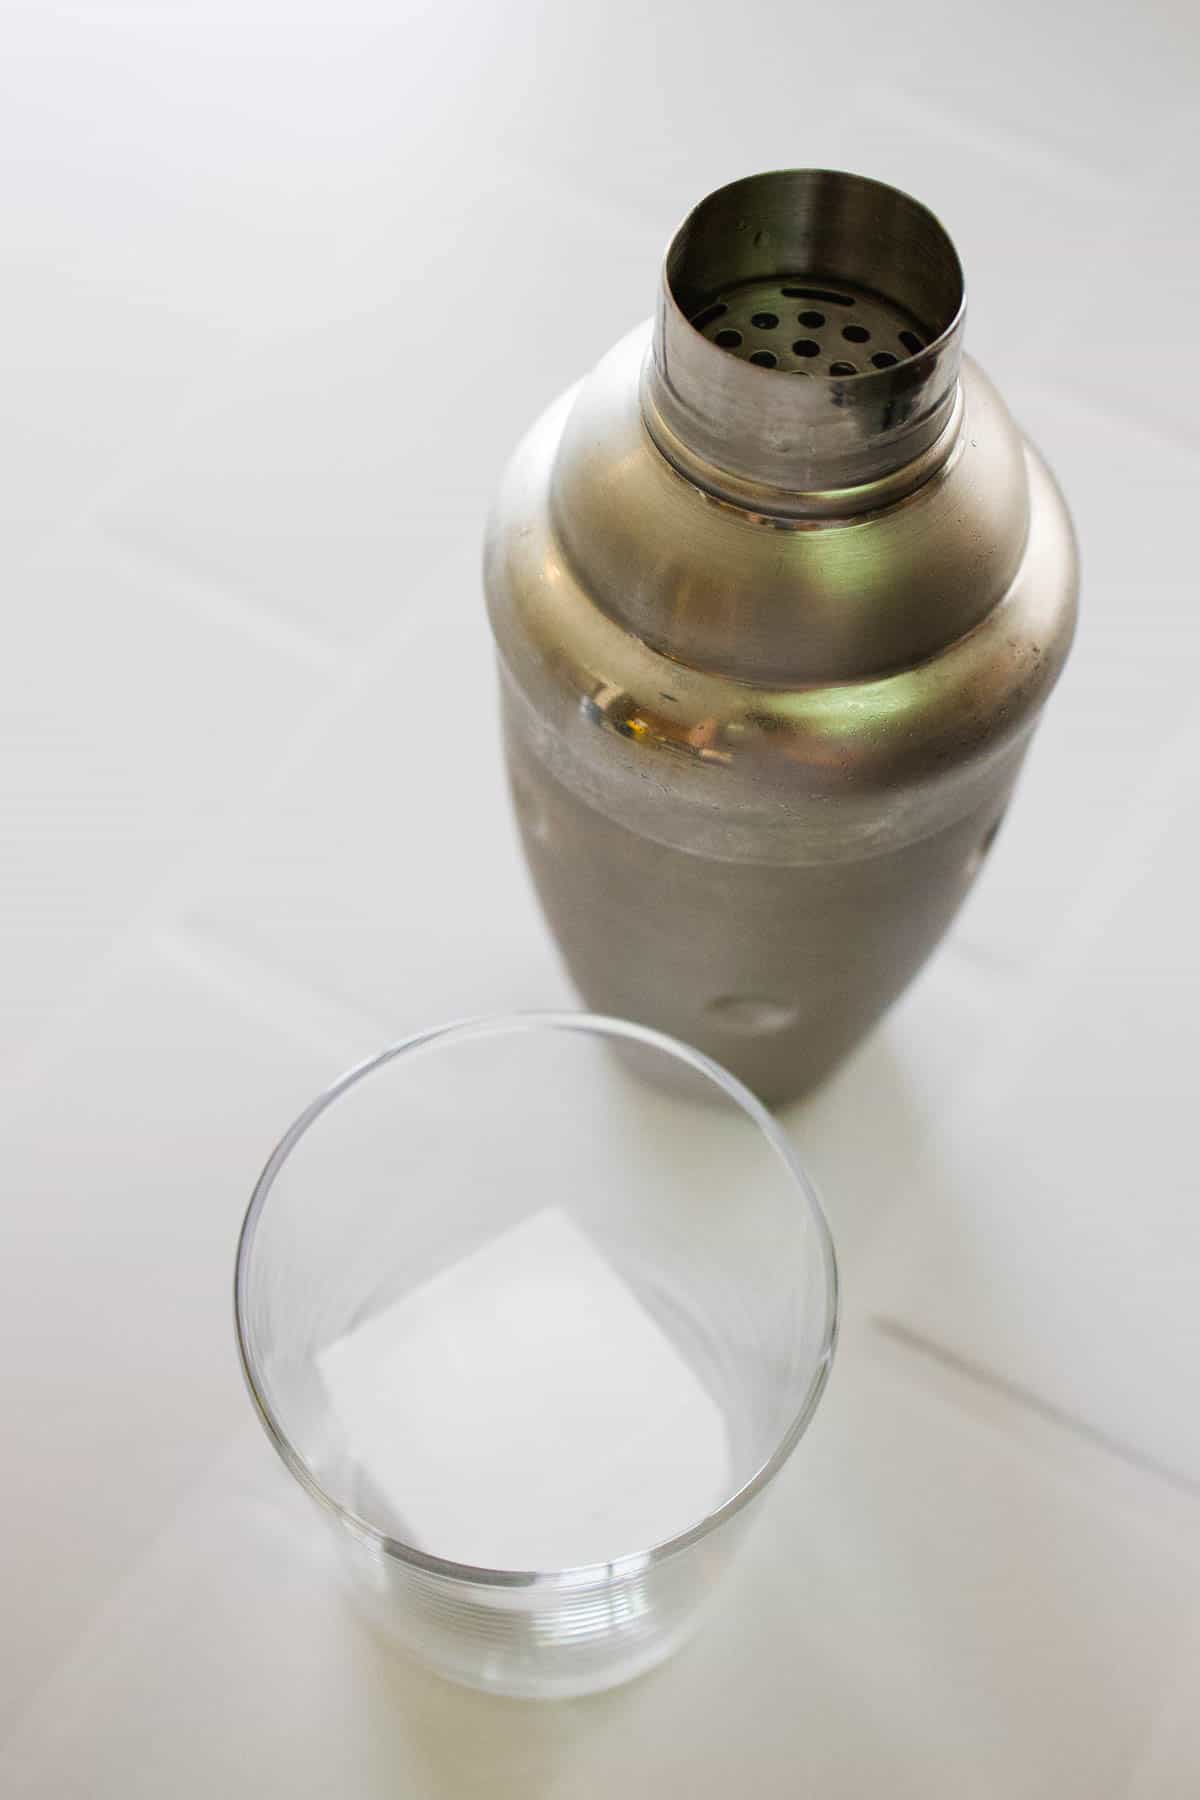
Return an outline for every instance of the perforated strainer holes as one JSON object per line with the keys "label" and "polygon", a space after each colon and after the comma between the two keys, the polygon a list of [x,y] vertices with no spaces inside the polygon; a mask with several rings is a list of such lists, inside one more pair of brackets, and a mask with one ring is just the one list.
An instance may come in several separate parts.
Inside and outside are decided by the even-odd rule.
{"label": "perforated strainer holes", "polygon": [[[927,346],[918,320],[868,288],[853,294],[778,276],[740,281],[713,295],[692,317],[692,323],[713,346],[780,375],[847,377],[888,369]],[[860,357],[854,356],[852,346],[867,346]]]}

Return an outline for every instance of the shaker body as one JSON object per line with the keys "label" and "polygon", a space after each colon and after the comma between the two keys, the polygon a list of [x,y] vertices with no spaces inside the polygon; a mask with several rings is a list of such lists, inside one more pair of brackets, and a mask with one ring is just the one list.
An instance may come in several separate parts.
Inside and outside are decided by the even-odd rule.
{"label": "shaker body", "polygon": [[[545,915],[587,1006],[656,1025],[710,1053],[773,1103],[809,1089],[851,1048],[903,989],[941,937],[987,858],[1042,707],[1060,673],[1073,635],[1078,577],[1073,531],[1056,484],[981,371],[962,355],[952,247],[916,202],[858,178],[792,172],[737,184],[699,207],[669,254],[658,321],[633,333],[538,421],[514,454],[490,520],[484,575],[502,685],[505,748],[524,849]],[[882,306],[841,245],[843,292],[817,303],[788,270],[803,250],[786,232],[813,233],[831,194],[839,217],[867,204],[924,244],[924,282],[897,317],[934,319],[919,355],[877,353],[880,369],[847,379],[771,369],[722,350],[690,273],[697,257],[725,255],[722,220],[760,217],[775,269],[772,307],[810,317],[869,319],[880,342]],[[748,339],[767,279],[758,266],[740,313],[737,280],[720,289]],[[842,325],[822,357],[852,345]]]}

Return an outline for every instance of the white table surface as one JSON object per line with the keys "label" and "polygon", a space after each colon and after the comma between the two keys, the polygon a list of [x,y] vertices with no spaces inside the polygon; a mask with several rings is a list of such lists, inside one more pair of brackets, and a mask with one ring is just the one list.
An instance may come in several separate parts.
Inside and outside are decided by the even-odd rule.
{"label": "white table surface", "polygon": [[[1200,501],[1200,159],[1195,108],[1200,18],[1192,5],[832,5],[579,3],[9,3],[0,28],[3,661],[0,665],[0,1335],[0,1791],[49,1797],[410,1796],[415,1800],[744,1794],[1174,1800],[1200,1788],[1200,1214],[1195,1144],[1200,996],[1196,519]],[[537,409],[651,306],[660,248],[689,204],[738,173],[804,162],[863,169],[916,191],[957,236],[972,288],[969,342],[1057,469],[1076,510],[1086,560],[1083,629],[985,878],[942,950],[883,1027],[822,1092],[785,1116],[826,1192],[846,1282],[844,1343],[827,1399],[704,1636],[645,1682],[593,1700],[536,1708],[461,1693],[376,1651],[343,1609],[307,1514],[250,1415],[233,1358],[229,1293],[234,1234],[259,1162],[295,1110],[350,1059],[411,1028],[463,1012],[572,1003],[518,864],[495,747],[489,654],[476,573],[481,514],[505,453]],[[438,690],[449,670],[470,726],[445,731]]]}

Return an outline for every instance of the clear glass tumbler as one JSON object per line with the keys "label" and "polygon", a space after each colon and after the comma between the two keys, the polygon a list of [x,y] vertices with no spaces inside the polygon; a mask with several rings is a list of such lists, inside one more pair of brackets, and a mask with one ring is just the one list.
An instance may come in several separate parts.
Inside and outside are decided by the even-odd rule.
{"label": "clear glass tumbler", "polygon": [[272,1153],[251,1199],[236,1258],[236,1326],[247,1382],[266,1429],[289,1470],[326,1512],[355,1592],[386,1636],[444,1675],[472,1686],[523,1697],[564,1697],[610,1687],[658,1664],[691,1631],[759,1499],[811,1420],[829,1370],[836,1330],[836,1266],[821,1206],[784,1133],[750,1091],[702,1054],[644,1027],[582,1014],[532,1014],[459,1023],[406,1040],[350,1071],[307,1108]]}

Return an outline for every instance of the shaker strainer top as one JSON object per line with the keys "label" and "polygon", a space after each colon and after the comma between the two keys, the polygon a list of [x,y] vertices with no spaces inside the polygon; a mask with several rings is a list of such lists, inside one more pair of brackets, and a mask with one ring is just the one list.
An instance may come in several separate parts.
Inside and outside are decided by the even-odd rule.
{"label": "shaker strainer top", "polygon": [[668,249],[642,403],[647,429],[664,456],[699,485],[751,510],[794,513],[825,505],[820,496],[860,488],[918,464],[951,424],[958,388],[964,312],[963,272],[951,239],[927,207],[887,185],[833,170],[790,170],[744,178],[710,195],[687,217]]}
{"label": "shaker strainer top", "polygon": [[801,277],[745,281],[729,286],[691,318],[691,324],[722,349],[761,367],[799,374],[824,374],[841,377],[892,367],[925,349],[929,336],[912,313],[868,289],[843,283],[833,285]]}

